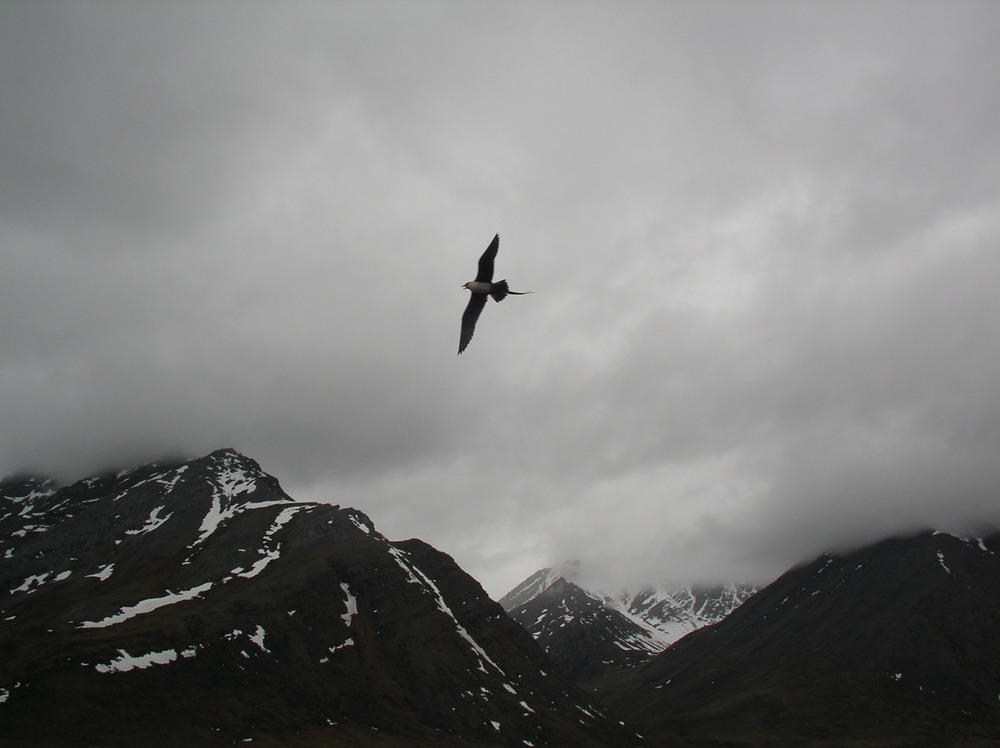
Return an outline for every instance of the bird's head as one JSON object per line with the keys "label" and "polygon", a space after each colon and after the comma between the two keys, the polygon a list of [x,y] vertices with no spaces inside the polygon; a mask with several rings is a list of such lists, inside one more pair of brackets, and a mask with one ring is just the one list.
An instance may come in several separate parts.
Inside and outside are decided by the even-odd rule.
{"label": "bird's head", "polygon": [[464,289],[469,289],[471,282],[467,282],[461,287]]}

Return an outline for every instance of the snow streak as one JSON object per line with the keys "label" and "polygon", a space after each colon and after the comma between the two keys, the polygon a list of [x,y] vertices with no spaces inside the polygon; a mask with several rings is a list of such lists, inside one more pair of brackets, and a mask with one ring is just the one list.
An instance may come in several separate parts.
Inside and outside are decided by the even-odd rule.
{"label": "snow streak", "polygon": [[116,614],[96,622],[87,621],[80,624],[77,628],[101,628],[117,624],[139,615],[147,613],[165,606],[199,597],[211,588],[212,582],[207,582],[193,588],[177,593],[169,593],[162,597],[146,599],[133,606],[124,607]]}
{"label": "snow streak", "polygon": [[[232,573],[237,576],[245,578],[251,578],[259,574],[269,564],[280,557],[280,544],[276,544],[273,549],[266,549],[266,545],[273,540],[273,536],[289,521],[296,512],[304,507],[300,505],[285,508],[278,515],[269,529],[265,534],[263,539],[265,547],[260,550],[262,558],[258,559],[249,570],[234,569]],[[278,502],[284,504],[287,502]]]}
{"label": "snow streak", "polygon": [[452,619],[459,635],[468,643],[479,658],[479,668],[482,672],[487,673],[483,660],[489,663],[500,675],[505,675],[504,671],[497,665],[459,622],[452,611],[445,602],[441,593],[436,584],[406,558],[405,552],[391,545],[389,550],[399,565],[409,576],[409,582],[420,586],[434,596],[439,609]]}
{"label": "snow streak", "polygon": [[[133,656],[123,649],[118,649],[119,657],[106,664],[96,664],[95,669],[99,672],[104,673],[127,672],[134,669],[145,669],[155,665],[163,665],[177,660],[178,655],[175,649],[169,649],[137,656]],[[187,658],[195,656],[195,649],[187,649],[180,653],[180,657]]]}
{"label": "snow streak", "polygon": [[340,585],[346,596],[346,613],[342,614],[342,618],[345,622],[346,626],[350,627],[354,615],[356,615],[358,611],[356,598],[352,594],[347,583],[342,583]]}

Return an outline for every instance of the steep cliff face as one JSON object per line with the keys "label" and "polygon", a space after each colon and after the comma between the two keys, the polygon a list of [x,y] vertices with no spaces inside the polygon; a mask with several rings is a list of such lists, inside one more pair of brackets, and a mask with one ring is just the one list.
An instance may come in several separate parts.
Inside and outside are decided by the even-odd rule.
{"label": "steep cliff face", "polygon": [[390,542],[358,510],[294,501],[255,462],[229,449],[190,462],[148,466],[88,480],[60,489],[41,479],[7,480],[0,489],[0,709],[5,741],[57,745],[229,745],[246,741],[276,745],[399,744],[473,745],[633,745],[640,740],[557,672],[534,642],[450,558],[420,541]]}

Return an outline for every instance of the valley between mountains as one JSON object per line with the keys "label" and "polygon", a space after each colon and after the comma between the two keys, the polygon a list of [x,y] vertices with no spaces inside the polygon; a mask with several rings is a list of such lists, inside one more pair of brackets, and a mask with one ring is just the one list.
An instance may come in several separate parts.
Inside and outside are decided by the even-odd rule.
{"label": "valley between mountains", "polygon": [[0,485],[0,745],[531,746],[983,746],[1000,744],[1000,535],[961,538],[930,531],[803,563],[761,590],[739,585],[610,595],[586,590],[565,570],[540,570],[496,603],[449,556],[419,540],[390,541],[357,509],[294,500],[253,460],[233,450],[219,450],[199,459],[141,466],[60,486],[43,477],[12,477]]}

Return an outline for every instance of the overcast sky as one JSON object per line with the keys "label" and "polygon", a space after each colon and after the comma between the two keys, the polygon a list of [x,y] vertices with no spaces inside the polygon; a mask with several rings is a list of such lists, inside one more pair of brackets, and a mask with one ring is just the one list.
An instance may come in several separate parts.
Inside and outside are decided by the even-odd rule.
{"label": "overcast sky", "polygon": [[[972,532],[1000,520],[1000,4],[994,2],[291,2],[10,2],[0,4],[0,475],[28,469],[74,480],[106,468],[233,446],[254,458],[295,497],[358,507],[390,538],[420,537],[451,555],[496,597],[542,566],[577,558],[587,579],[604,585],[722,580],[770,581],[787,567],[827,550],[925,526]],[[534,294],[487,304],[469,350],[457,357],[459,323],[479,256],[497,231],[501,236],[496,276]]]}

